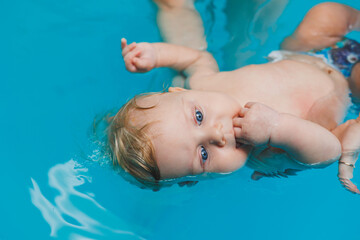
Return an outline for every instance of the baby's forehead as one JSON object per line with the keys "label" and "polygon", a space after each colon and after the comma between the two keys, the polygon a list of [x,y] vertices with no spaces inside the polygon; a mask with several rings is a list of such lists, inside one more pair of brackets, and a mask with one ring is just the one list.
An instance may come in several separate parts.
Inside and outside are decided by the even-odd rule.
{"label": "baby's forehead", "polygon": [[156,94],[142,95],[144,96],[135,97],[135,102],[138,107],[143,108],[151,108],[154,106],[158,105],[158,104],[160,101],[161,95],[163,95],[163,93],[154,93]]}
{"label": "baby's forehead", "polygon": [[183,93],[172,93],[164,93],[151,95],[142,97],[136,100],[136,105],[129,114],[129,119],[130,123],[134,126],[141,127],[147,124],[151,124],[148,128],[150,131],[150,133],[155,133],[158,137],[159,133],[162,133],[170,131],[175,127],[178,128],[183,121],[184,115],[183,107],[184,109]]}
{"label": "baby's forehead", "polygon": [[155,120],[156,114],[156,108],[158,107],[159,103],[159,99],[158,94],[152,94],[154,95],[149,95],[138,97],[134,100],[135,103],[133,108],[128,112],[128,119],[130,124],[134,126],[142,126],[146,124]]}

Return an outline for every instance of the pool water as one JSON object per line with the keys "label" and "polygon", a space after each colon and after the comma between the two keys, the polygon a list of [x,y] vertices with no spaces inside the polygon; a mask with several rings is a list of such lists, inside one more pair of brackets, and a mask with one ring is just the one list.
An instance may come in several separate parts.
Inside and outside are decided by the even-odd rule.
{"label": "pool water", "polygon": [[[245,168],[228,177],[201,182],[192,188],[175,186],[156,192],[142,190],[126,181],[107,165],[107,158],[101,153],[101,143],[94,137],[93,128],[94,120],[117,108],[134,95],[142,92],[159,91],[168,84],[175,73],[168,69],[158,69],[145,74],[131,74],[126,71],[121,57],[120,40],[124,36],[130,41],[162,41],[156,23],[156,8],[150,0],[111,0],[103,1],[85,0],[69,1],[39,0],[0,1],[0,15],[2,35],[0,42],[0,66],[1,72],[0,103],[2,115],[0,122],[2,127],[1,140],[2,166],[0,170],[0,239],[172,239],[293,239],[337,239],[360,240],[360,230],[358,222],[360,197],[347,192],[338,184],[336,164],[322,170],[312,170],[301,172],[295,177],[262,179],[257,182],[250,180],[251,171]],[[308,9],[323,1],[267,0],[198,0],[195,4],[203,19],[210,51],[214,54],[222,70],[229,70],[251,63],[263,63],[268,52],[277,48],[283,37],[289,34],[300,21]],[[360,9],[360,2],[356,0],[338,1]],[[355,168],[355,183],[359,178],[360,172]],[[351,33],[352,38],[360,39],[359,33]],[[349,113],[348,118],[354,117],[356,113]]]}

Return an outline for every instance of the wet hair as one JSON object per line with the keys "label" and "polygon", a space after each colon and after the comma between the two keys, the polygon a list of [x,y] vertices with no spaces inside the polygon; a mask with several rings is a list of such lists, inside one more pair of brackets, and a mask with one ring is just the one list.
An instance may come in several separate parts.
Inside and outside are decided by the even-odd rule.
{"label": "wet hair", "polygon": [[145,107],[139,106],[136,101],[147,96],[154,95],[158,93],[147,93],[145,94],[137,95],[121,107],[115,116],[110,119],[110,123],[108,129],[108,139],[112,157],[113,164],[120,166],[123,170],[131,175],[145,187],[153,189],[159,189],[160,171],[155,159],[155,153],[153,145],[148,133],[148,128],[154,122],[148,122],[141,126],[136,126],[132,124],[129,118],[132,111],[144,111],[155,108],[156,104]]}
{"label": "wet hair", "polygon": [[144,107],[138,105],[136,101],[143,98],[157,94],[163,94],[165,92],[156,93],[144,93],[136,96],[122,106],[115,116],[111,117],[109,120],[109,126],[107,131],[108,135],[108,141],[110,149],[110,154],[115,167],[120,166],[122,170],[118,172],[129,182],[142,188],[145,188],[157,191],[164,187],[169,187],[176,183],[181,187],[186,186],[190,187],[196,185],[198,182],[199,178],[212,178],[211,173],[207,173],[202,176],[186,176],[181,178],[169,179],[162,179],[161,181],[160,171],[155,159],[155,151],[150,137],[148,133],[149,128],[155,121],[145,123],[141,126],[136,126],[131,124],[130,117],[132,111],[144,111],[152,109],[158,105],[156,104]]}

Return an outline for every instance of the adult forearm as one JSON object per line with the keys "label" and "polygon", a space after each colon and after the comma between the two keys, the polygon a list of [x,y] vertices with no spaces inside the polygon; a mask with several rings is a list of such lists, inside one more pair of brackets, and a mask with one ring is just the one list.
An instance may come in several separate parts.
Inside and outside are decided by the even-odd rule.
{"label": "adult forearm", "polygon": [[309,121],[287,114],[280,114],[279,122],[273,129],[270,140],[270,145],[284,150],[296,160],[305,164],[319,164],[324,162],[328,163],[337,160],[341,154],[341,145],[338,139],[331,132],[319,125]]}

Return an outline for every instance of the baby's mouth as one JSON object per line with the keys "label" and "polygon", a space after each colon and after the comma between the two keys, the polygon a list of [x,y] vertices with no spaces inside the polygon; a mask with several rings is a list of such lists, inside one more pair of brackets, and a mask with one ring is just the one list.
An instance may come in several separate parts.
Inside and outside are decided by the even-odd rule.
{"label": "baby's mouth", "polygon": [[236,148],[240,148],[244,146],[246,144],[236,141]]}
{"label": "baby's mouth", "polygon": [[245,144],[242,143],[237,139],[236,138],[234,135],[235,147],[236,148],[240,148]]}
{"label": "baby's mouth", "polygon": [[243,142],[238,138],[236,138],[235,132],[234,130],[234,135],[235,147],[238,148],[242,148],[247,144]]}

